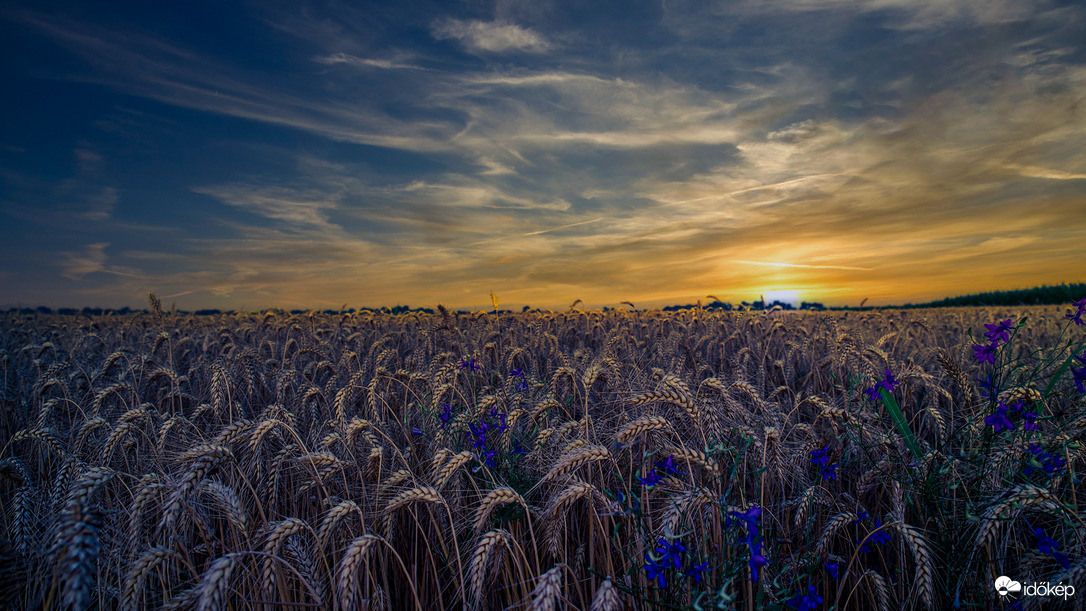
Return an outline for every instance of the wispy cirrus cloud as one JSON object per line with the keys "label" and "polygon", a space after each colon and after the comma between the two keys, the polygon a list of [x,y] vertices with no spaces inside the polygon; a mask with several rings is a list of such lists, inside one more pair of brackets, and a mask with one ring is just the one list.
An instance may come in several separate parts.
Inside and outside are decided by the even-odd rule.
{"label": "wispy cirrus cloud", "polygon": [[365,68],[373,68],[385,70],[429,70],[429,68],[394,60],[386,59],[364,58],[341,52],[324,56],[319,56],[312,59],[316,62],[327,65],[339,65],[343,64],[353,66]]}
{"label": "wispy cirrus cloud", "polygon": [[110,244],[102,242],[87,245],[83,252],[67,251],[63,253],[65,260],[62,265],[63,269],[61,273],[64,277],[75,280],[79,280],[91,273],[103,271],[106,258],[105,250]]}
{"label": "wispy cirrus cloud", "polygon": [[471,51],[497,53],[513,51],[540,53],[548,50],[553,46],[545,37],[530,29],[512,23],[490,22],[449,18],[435,22],[432,26],[433,35],[439,39],[456,39]]}

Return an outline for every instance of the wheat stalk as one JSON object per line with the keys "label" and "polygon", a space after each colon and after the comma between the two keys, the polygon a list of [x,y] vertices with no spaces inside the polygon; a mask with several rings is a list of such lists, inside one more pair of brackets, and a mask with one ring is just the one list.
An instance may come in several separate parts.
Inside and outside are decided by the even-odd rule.
{"label": "wheat stalk", "polygon": [[481,607],[483,602],[483,590],[488,568],[491,564],[498,563],[500,552],[508,549],[511,536],[507,531],[500,529],[489,531],[481,536],[473,554],[469,569],[471,588],[471,600],[475,601],[476,607]]}
{"label": "wheat stalk", "polygon": [[912,554],[916,566],[914,574],[914,585],[916,597],[931,609],[934,605],[934,566],[933,557],[928,544],[918,529],[901,521],[895,521],[894,525],[908,545]]}
{"label": "wheat stalk", "polygon": [[599,587],[594,598],[589,611],[621,611],[623,607],[618,591],[612,584],[609,577]]}
{"label": "wheat stalk", "polygon": [[365,562],[374,546],[383,539],[375,535],[367,534],[353,540],[349,545],[340,563],[338,571],[337,594],[342,600],[341,609],[356,609],[361,598],[360,593],[359,568]]}
{"label": "wheat stalk", "polygon": [[515,503],[520,504],[527,513],[528,509],[527,504],[519,493],[508,487],[501,487],[490,491],[481,503],[477,511],[474,527],[476,533],[481,532],[488,524],[494,511],[500,504]]}
{"label": "wheat stalk", "polygon": [[196,601],[197,611],[218,611],[226,607],[230,579],[240,554],[230,553],[215,560],[204,574],[200,582],[194,590]]}
{"label": "wheat stalk", "polygon": [[610,452],[604,447],[597,445],[589,445],[582,448],[579,448],[559,459],[555,465],[541,480],[543,482],[551,481],[558,477],[569,473],[581,466],[589,463],[609,460],[613,460]]}
{"label": "wheat stalk", "polygon": [[556,566],[539,577],[537,583],[530,596],[530,600],[527,606],[527,611],[555,611],[561,598],[561,591],[562,581],[561,566]]}

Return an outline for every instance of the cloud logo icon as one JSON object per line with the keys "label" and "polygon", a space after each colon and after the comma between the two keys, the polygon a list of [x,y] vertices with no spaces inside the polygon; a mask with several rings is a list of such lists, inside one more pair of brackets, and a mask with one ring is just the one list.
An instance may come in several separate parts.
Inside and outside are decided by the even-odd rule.
{"label": "cloud logo icon", "polygon": [[1013,580],[1006,576],[1000,576],[995,581],[994,586],[1000,596],[1006,596],[1011,593],[1016,593],[1021,591],[1022,587],[1021,583]]}

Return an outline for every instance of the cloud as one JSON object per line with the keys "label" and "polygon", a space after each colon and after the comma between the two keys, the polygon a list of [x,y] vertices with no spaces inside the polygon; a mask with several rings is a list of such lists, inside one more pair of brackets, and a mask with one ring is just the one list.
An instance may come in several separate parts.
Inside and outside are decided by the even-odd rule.
{"label": "cloud", "polygon": [[847,270],[850,271],[874,271],[874,268],[850,266],[824,265],[816,265],[770,262],[766,262],[742,260],[733,260],[730,262],[745,264],[773,267],[790,268],[821,269]]}
{"label": "cloud", "polygon": [[62,270],[61,275],[72,280],[80,280],[88,274],[104,271],[106,258],[105,250],[110,244],[102,242],[98,243],[88,244],[83,252],[65,252],[61,253],[66,259],[62,264]]}
{"label": "cloud", "polygon": [[110,217],[119,198],[118,189],[111,187],[104,187],[96,194],[88,198],[87,203],[87,210],[81,214],[82,217],[94,221],[103,221]]}
{"label": "cloud", "polygon": [[454,19],[446,19],[433,23],[432,30],[434,37],[440,40],[453,39],[460,41],[470,51],[496,53],[511,51],[539,53],[549,50],[552,46],[545,37],[532,30],[513,24],[497,22],[465,21]]}
{"label": "cloud", "polygon": [[343,64],[365,68],[375,68],[385,70],[430,70],[421,66],[385,59],[361,58],[343,52],[324,56],[314,57],[313,61],[327,65],[334,65]]}

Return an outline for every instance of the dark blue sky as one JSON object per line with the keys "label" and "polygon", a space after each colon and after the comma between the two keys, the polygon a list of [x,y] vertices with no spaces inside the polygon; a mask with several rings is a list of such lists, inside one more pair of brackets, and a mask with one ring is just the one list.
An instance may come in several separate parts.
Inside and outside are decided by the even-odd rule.
{"label": "dark blue sky", "polygon": [[502,2],[434,3],[9,3],[0,8],[0,112],[0,305],[139,306],[149,289],[182,308],[324,307],[408,304],[488,307],[492,289],[505,305],[644,304],[687,302],[712,294],[735,301],[766,295],[831,303],[917,301],[965,292],[1084,280],[1086,248],[1086,10],[1081,4],[1040,1],[752,0],[719,2],[593,3]]}

